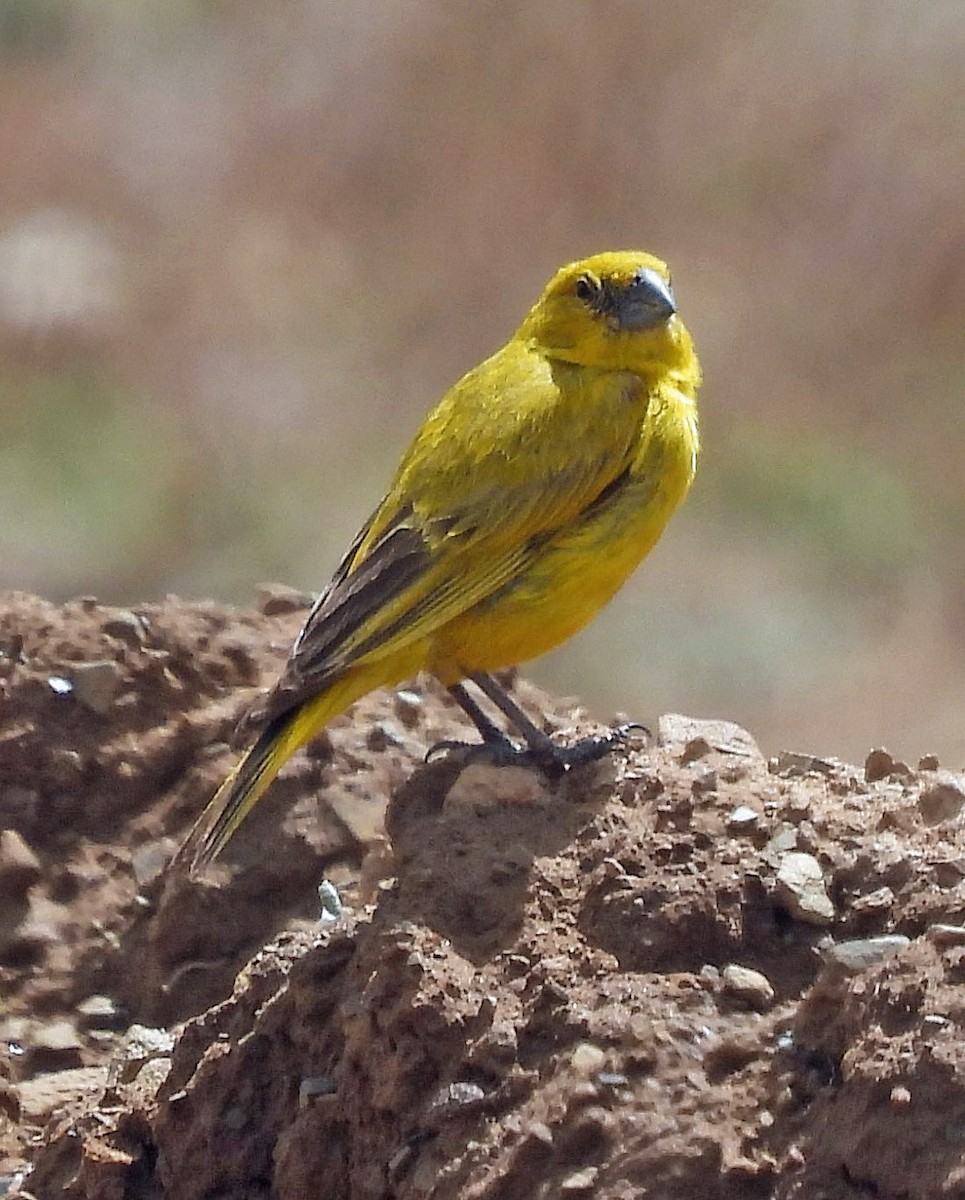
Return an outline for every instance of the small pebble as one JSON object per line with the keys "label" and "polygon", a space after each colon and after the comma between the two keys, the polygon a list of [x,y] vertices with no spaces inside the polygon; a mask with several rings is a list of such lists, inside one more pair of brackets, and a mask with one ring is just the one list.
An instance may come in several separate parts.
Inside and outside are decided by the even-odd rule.
{"label": "small pebble", "polygon": [[147,624],[146,620],[130,610],[116,610],[112,617],[102,623],[101,628],[106,635],[116,638],[136,647],[140,645],[146,632]]}
{"label": "small pebble", "polygon": [[894,893],[889,887],[885,886],[858,898],[851,904],[852,912],[856,914],[867,913],[875,913],[890,909],[895,900]]}
{"label": "small pebble", "polygon": [[928,786],[922,789],[918,802],[919,811],[925,824],[931,826],[956,819],[960,814],[965,803],[965,778],[950,772],[935,772],[931,778]]}
{"label": "small pebble", "polygon": [[763,848],[763,855],[766,860],[775,866],[779,866],[783,856],[789,851],[797,849],[799,835],[798,830],[792,826],[785,825],[775,832]]}
{"label": "small pebble", "polygon": [[[805,790],[799,791],[795,790],[788,797],[784,810],[784,814],[789,821],[800,828],[803,822],[810,816],[811,806],[811,798]],[[793,785],[797,787],[801,785]]]}
{"label": "small pebble", "polygon": [[317,891],[321,906],[320,921],[330,923],[336,921],[343,915],[343,905],[336,885],[329,880],[325,878],[318,886]]}
{"label": "small pebble", "polygon": [[692,792],[697,795],[706,794],[715,791],[718,786],[718,776],[716,771],[712,769],[707,769],[698,774],[693,781],[692,786]]}
{"label": "small pebble", "polygon": [[528,1136],[540,1142],[545,1145],[552,1145],[554,1139],[552,1131],[545,1123],[538,1121],[532,1121],[527,1127],[526,1132]]}
{"label": "small pebble", "polygon": [[123,1040],[122,1053],[130,1061],[145,1061],[158,1056],[170,1054],[174,1048],[175,1036],[170,1031],[135,1023],[130,1026]]}
{"label": "small pebble", "polygon": [[112,998],[106,995],[95,994],[88,997],[76,1006],[76,1010],[81,1020],[83,1027],[95,1030],[115,1029],[122,1019],[123,1014]]}
{"label": "small pebble", "polygon": [[775,995],[774,990],[766,976],[757,971],[732,963],[725,966],[722,972],[722,984],[725,992],[743,1001],[758,1011],[764,1011],[772,1005]]}
{"label": "small pebble", "polygon": [[367,732],[365,741],[367,748],[376,752],[381,752],[391,747],[399,747],[405,743],[405,734],[401,727],[394,722],[385,720],[374,722]]}
{"label": "small pebble", "polygon": [[734,808],[727,818],[727,828],[733,832],[744,832],[752,830],[757,827],[760,819],[759,814],[753,809],[747,806],[742,805]]}
{"label": "small pebble", "polygon": [[827,893],[822,869],[818,861],[812,855],[790,851],[782,857],[777,875],[777,895],[792,916],[806,923],[819,926],[831,924],[835,918],[834,907]]}
{"label": "small pebble", "polygon": [[399,689],[395,694],[393,707],[395,714],[405,727],[411,729],[418,725],[423,713],[424,703],[422,696],[409,689]]}
{"label": "small pebble", "polygon": [[486,1094],[482,1087],[477,1084],[463,1081],[456,1081],[440,1089],[433,1098],[430,1104],[430,1110],[447,1110],[454,1109],[483,1100]]}
{"label": "small pebble", "polygon": [[164,839],[146,844],[134,852],[131,861],[131,867],[136,883],[140,889],[146,886],[158,877],[168,864],[172,856],[172,845],[168,840]]}
{"label": "small pebble", "polygon": [[859,973],[895,955],[909,944],[910,939],[902,935],[887,935],[873,938],[849,940],[831,944],[822,953],[827,961],[834,962],[850,973]]}
{"label": "small pebble", "polygon": [[638,1012],[631,1015],[627,1024],[628,1031],[635,1040],[642,1043],[650,1043],[654,1038],[654,1024],[650,1016],[644,1012]]}
{"label": "small pebble", "polygon": [[78,664],[71,670],[75,698],[88,709],[98,715],[106,715],[111,709],[122,685],[122,676],[119,664],[112,660],[105,660]]}
{"label": "small pebble", "polygon": [[566,1193],[586,1192],[593,1188],[599,1173],[599,1169],[595,1167],[586,1167],[567,1176],[559,1183],[560,1191]]}
{"label": "small pebble", "polygon": [[256,607],[265,616],[285,615],[310,608],[314,598],[309,594],[284,584],[270,583],[259,585],[256,589]]}
{"label": "small pebble", "polygon": [[572,1066],[576,1072],[585,1076],[589,1076],[600,1071],[604,1065],[606,1056],[602,1049],[590,1043],[580,1043],[574,1048],[571,1059]]}
{"label": "small pebble", "polygon": [[712,753],[712,747],[705,737],[699,736],[689,740],[684,747],[680,756],[681,765],[688,765]]}
{"label": "small pebble", "polygon": [[868,783],[880,781],[891,777],[906,778],[911,778],[912,773],[908,765],[895,759],[883,748],[872,749],[864,763],[865,779]]}
{"label": "small pebble", "polygon": [[783,751],[776,758],[769,761],[769,768],[772,773],[784,776],[801,776],[813,774],[826,775],[833,775],[836,764],[833,760],[825,760],[812,755],[800,753]]}

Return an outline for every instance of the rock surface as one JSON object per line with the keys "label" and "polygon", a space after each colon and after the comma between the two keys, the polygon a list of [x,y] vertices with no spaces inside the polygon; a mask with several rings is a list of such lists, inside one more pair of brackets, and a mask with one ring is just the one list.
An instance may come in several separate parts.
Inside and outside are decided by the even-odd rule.
{"label": "rock surface", "polygon": [[[0,1068],[0,1192],[77,1200],[328,1196],[353,1200],[549,1197],[853,1200],[871,1195],[923,1200],[965,1192],[965,846],[951,778],[930,761],[915,771],[877,751],[867,770],[797,752],[764,759],[750,736],[729,723],[664,717],[655,746],[637,738],[607,760],[552,782],[523,767],[497,769],[454,752],[424,766],[428,745],[468,734],[446,695],[424,680],[365,699],[293,762],[216,868],[196,883],[168,877],[163,865],[232,759],[226,743],[235,716],[280,664],[302,616],[302,597],[249,613],[174,601],[122,612],[85,600],[59,608],[19,594],[0,600],[0,828],[12,883],[4,896]],[[594,730],[580,712],[517,682],[516,697],[564,737]],[[99,709],[48,681],[83,678],[88,661],[116,684]],[[322,880],[341,895],[342,914],[319,921]]]}

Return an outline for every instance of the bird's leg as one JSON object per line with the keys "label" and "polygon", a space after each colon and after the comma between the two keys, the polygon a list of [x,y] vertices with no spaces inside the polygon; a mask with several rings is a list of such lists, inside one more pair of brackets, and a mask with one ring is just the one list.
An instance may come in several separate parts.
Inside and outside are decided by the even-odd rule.
{"label": "bird's leg", "polygon": [[488,697],[525,741],[531,752],[541,761],[555,760],[555,755],[561,748],[554,743],[547,734],[538,728],[494,678],[486,673],[479,672],[470,676],[471,680]]}
{"label": "bird's leg", "polygon": [[454,749],[480,752],[497,765],[506,765],[513,762],[535,764],[550,774],[560,774],[568,768],[598,760],[624,741],[632,726],[611,730],[607,735],[586,737],[569,746],[557,744],[533,722],[491,675],[481,672],[468,676],[471,680],[506,718],[511,726],[523,740],[525,747],[521,748],[495,724],[461,683],[452,685],[447,689],[482,735],[482,745],[473,746],[456,740],[444,740],[432,746],[426,756],[427,761],[439,752]]}
{"label": "bird's leg", "polygon": [[561,771],[568,767],[596,761],[604,756],[624,741],[631,727],[616,728],[605,735],[584,738],[569,746],[562,746],[553,741],[546,733],[538,728],[491,675],[480,672],[469,677],[502,713],[527,744],[530,758],[544,768]]}
{"label": "bird's leg", "polygon": [[427,761],[439,752],[449,750],[484,750],[490,760],[501,764],[520,758],[520,749],[491,719],[461,684],[454,684],[447,689],[476,727],[483,740],[481,747],[451,739],[444,740],[434,744],[425,755]]}
{"label": "bird's leg", "polygon": [[500,744],[509,740],[506,735],[491,719],[466,690],[462,684],[454,684],[449,689],[450,693],[474,724],[485,742],[492,745]]}

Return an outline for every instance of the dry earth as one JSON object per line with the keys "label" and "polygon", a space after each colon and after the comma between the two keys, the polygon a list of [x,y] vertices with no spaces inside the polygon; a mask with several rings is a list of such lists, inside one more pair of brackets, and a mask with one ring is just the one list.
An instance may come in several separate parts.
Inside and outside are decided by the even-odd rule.
{"label": "dry earth", "polygon": [[[876,751],[861,768],[790,752],[766,760],[747,733],[729,724],[662,717],[653,737],[554,783],[519,767],[496,769],[455,752],[424,766],[427,746],[466,731],[446,697],[428,683],[367,698],[294,761],[210,876],[196,883],[164,874],[172,851],[232,759],[226,738],[254,688],[271,680],[301,619],[302,598],[274,588],[251,613],[175,600],[123,611],[85,600],[58,607],[19,593],[0,596],[0,1195],[97,1200],[187,1200],[592,1197],[928,1200],[965,1195],[965,780],[926,758],[913,770]],[[515,693],[565,737],[587,730],[586,715],[517,681]],[[326,879],[339,889],[345,910],[322,918],[317,886]]]}

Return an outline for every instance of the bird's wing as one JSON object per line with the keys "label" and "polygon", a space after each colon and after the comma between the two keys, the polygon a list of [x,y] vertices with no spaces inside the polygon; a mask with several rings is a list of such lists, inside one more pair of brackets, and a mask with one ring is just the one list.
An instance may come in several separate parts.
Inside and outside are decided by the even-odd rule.
{"label": "bird's wing", "polygon": [[[333,677],[351,667],[421,639],[486,598],[524,571],[549,537],[585,517],[615,489],[629,468],[646,405],[631,406],[625,397],[614,396],[613,412],[598,412],[597,395],[576,396],[573,414],[563,411],[553,390],[559,387],[544,364],[536,363],[530,375],[518,371],[499,387],[498,411],[469,405],[455,393],[448,411],[445,402],[427,421],[402,464],[391,491],[355,541],[310,614],[296,642],[282,678],[253,715],[255,722],[272,718],[322,690]],[[480,388],[471,374],[458,386],[472,393]]]}

